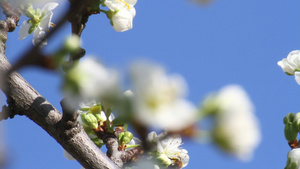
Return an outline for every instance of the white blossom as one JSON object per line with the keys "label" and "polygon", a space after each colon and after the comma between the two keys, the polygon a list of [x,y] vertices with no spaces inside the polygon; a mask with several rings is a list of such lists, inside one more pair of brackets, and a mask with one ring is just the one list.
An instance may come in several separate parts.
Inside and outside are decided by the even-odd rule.
{"label": "white blossom", "polygon": [[250,160],[252,156],[254,150],[258,145],[261,139],[261,136],[258,121],[254,114],[254,108],[249,98],[244,90],[239,86],[235,85],[231,85],[223,88],[219,93],[216,98],[217,103],[220,111],[217,115],[216,120],[216,127],[214,131],[214,136],[217,142],[224,150],[228,151],[239,158],[243,160]]}
{"label": "white blossom", "polygon": [[288,160],[285,168],[283,169],[300,169],[300,148],[294,148],[296,149],[292,149],[288,154]]}
{"label": "white blossom", "polygon": [[278,65],[281,67],[283,71],[290,75],[293,75],[296,69],[300,69],[300,50],[293,50],[295,51],[290,52],[287,57],[287,58],[282,59],[282,61],[280,61],[279,60]]}
{"label": "white blossom", "polygon": [[73,35],[69,35],[66,39],[64,45],[67,50],[71,52],[77,51],[80,47],[81,45],[81,41],[79,36],[75,34],[71,34]]}
{"label": "white blossom", "polygon": [[184,128],[192,124],[195,120],[196,113],[196,109],[193,104],[184,99],[184,96],[186,92],[186,84],[184,80],[181,76],[177,75],[173,75],[167,76],[163,68],[159,66],[147,63],[140,62],[133,65],[131,71],[132,80],[133,84],[133,90],[134,96],[132,97],[134,113],[134,117],[143,124],[144,124],[150,127],[158,128],[168,130],[179,130]]}
{"label": "white blossom", "polygon": [[157,159],[163,163],[164,165],[168,166],[172,164],[176,164],[180,166],[182,168],[188,165],[189,159],[188,151],[179,147],[182,145],[182,140],[180,136],[179,135],[175,135],[167,136],[166,133],[162,133],[158,135],[157,136],[156,132],[152,132],[150,133],[149,133],[147,138],[147,142],[154,145],[154,149],[151,151],[154,151],[157,156]]}
{"label": "white blossom", "polygon": [[135,10],[134,6],[137,2],[137,0],[105,0],[105,4],[110,10],[114,11],[119,10],[126,9],[132,13],[133,17],[135,16]]}
{"label": "white blossom", "polygon": [[119,90],[119,80],[117,72],[111,69],[106,68],[95,59],[91,58],[85,58],[76,66],[67,72],[66,76],[66,80],[64,86],[64,91],[66,95],[71,96],[72,100],[80,99],[86,101],[96,100],[100,98],[104,100],[108,97],[114,97]]}
{"label": "white blossom", "polygon": [[136,14],[136,9],[135,11],[134,5],[136,4],[137,0],[105,0],[105,4],[113,13],[113,15],[111,19],[113,27],[117,32],[121,32],[126,31],[130,29],[132,29],[133,25],[132,23],[134,18]]}
{"label": "white blossom", "polygon": [[[31,4],[37,5],[41,6],[39,5],[44,5],[45,3],[49,3],[49,0],[14,0],[14,4],[22,5],[26,5]],[[51,2],[55,2],[60,4],[65,2],[62,0],[51,0]]]}
{"label": "white blossom", "polygon": [[155,165],[155,161],[151,159],[147,158],[144,156],[143,156],[136,162],[135,162],[133,166],[129,167],[125,167],[125,169],[142,169],[140,168],[145,169],[160,169],[160,168],[156,163]]}
{"label": "white blossom", "polygon": [[294,50],[288,54],[287,58],[285,58],[278,62],[278,66],[280,66],[285,73],[289,75],[295,75],[295,79],[298,84],[300,85],[300,54],[300,50]]}
{"label": "white blossom", "polygon": [[112,19],[113,27],[115,31],[120,32],[126,31],[130,29],[132,29],[133,26],[132,21],[133,23],[133,18],[131,13],[129,11],[125,10],[121,10],[119,11],[114,15],[113,15]]}
{"label": "white blossom", "polygon": [[[27,20],[23,22],[21,27],[19,31],[19,40],[22,40],[28,36],[29,36],[29,30],[33,25],[34,27],[33,34],[34,37],[32,41],[33,44],[36,45],[41,41],[41,39],[45,37],[46,36],[46,32],[48,32],[51,25],[52,24],[51,21],[53,14],[52,10],[56,8],[58,5],[58,3],[47,3],[41,10],[41,16],[37,16],[39,17],[37,23],[34,25],[32,20]],[[45,41],[40,45],[42,46],[47,44],[47,41]]]}

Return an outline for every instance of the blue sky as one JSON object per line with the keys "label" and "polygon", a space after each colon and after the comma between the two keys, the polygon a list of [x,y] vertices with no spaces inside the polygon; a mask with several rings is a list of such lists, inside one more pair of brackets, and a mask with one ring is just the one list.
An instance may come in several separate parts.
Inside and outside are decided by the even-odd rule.
{"label": "blue sky", "polygon": [[[180,73],[186,80],[189,87],[189,93],[188,97],[194,104],[198,105],[208,93],[215,91],[228,84],[238,84],[243,86],[250,96],[256,108],[256,114],[260,122],[262,133],[262,141],[256,151],[253,160],[247,163],[241,162],[233,157],[228,156],[213,145],[202,145],[185,139],[183,147],[189,151],[190,159],[187,169],[207,168],[211,169],[224,168],[228,169],[235,168],[251,169],[284,168],[289,148],[283,134],[283,118],[287,113],[300,111],[299,97],[300,89],[292,76],[287,76],[276,63],[293,50],[300,49],[300,1],[272,0],[253,0],[249,1],[233,0],[216,0],[211,5],[205,6],[196,5],[186,0],[143,0],[139,0],[136,6],[137,15],[134,19],[134,29],[121,33],[115,32],[110,25],[108,20],[104,14],[91,16],[82,36],[83,46],[86,50],[88,55],[92,55],[98,58],[108,66],[125,72],[132,61],[143,58],[159,63],[167,68],[169,73]],[[20,169],[35,168],[52,169],[81,168],[77,162],[68,160],[63,157],[63,151],[59,144],[38,126],[26,117],[17,115],[14,119],[2,122],[4,130],[7,155],[10,160],[9,169]],[[44,96],[60,110],[59,102],[62,97],[60,92],[61,78],[58,73],[49,71],[34,67],[27,67],[19,72]],[[18,29],[9,35],[7,43],[7,57],[14,63],[26,49],[31,46],[32,35],[21,42],[18,38]],[[66,24],[63,30],[49,40],[49,45],[45,48],[45,52],[51,52],[55,47],[60,45],[63,39],[70,31],[70,25]],[[54,17],[54,22],[66,8],[62,6],[57,8]]]}

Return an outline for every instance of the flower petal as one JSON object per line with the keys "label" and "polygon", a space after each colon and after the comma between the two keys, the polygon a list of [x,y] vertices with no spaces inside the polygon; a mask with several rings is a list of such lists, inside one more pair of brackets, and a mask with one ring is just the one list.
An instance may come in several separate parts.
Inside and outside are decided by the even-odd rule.
{"label": "flower petal", "polygon": [[51,21],[53,14],[54,13],[50,11],[50,12],[45,15],[41,21],[39,25],[40,29],[44,31],[49,31],[50,25],[51,25]]}
{"label": "flower petal", "polygon": [[[45,31],[41,30],[40,26],[39,28],[38,26],[33,33],[34,39],[33,37],[32,43],[36,46],[39,42],[40,44],[40,42],[46,35]],[[40,48],[41,47],[47,44],[47,40],[46,40],[41,44]]]}
{"label": "flower petal", "polygon": [[130,11],[126,10],[121,10],[117,12],[112,18],[113,26],[114,30],[118,32],[122,32],[126,31],[130,29],[132,29],[133,25],[132,23],[133,21],[133,17]]}
{"label": "flower petal", "polygon": [[46,13],[53,10],[54,9],[58,6],[58,3],[57,3],[51,2],[53,3],[48,3],[43,7],[41,11],[43,12],[41,13]]}
{"label": "flower petal", "polygon": [[28,36],[29,36],[29,33],[28,32],[30,28],[32,25],[32,23],[28,23],[28,21],[27,20],[23,22],[19,30],[19,40],[22,40]]}
{"label": "flower petal", "polygon": [[295,78],[296,82],[300,85],[300,72],[298,71],[296,72],[295,73]]}

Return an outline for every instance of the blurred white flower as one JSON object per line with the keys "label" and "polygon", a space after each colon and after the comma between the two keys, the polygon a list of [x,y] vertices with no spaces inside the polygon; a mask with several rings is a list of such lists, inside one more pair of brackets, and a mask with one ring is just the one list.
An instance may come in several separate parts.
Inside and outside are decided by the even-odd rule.
{"label": "blurred white flower", "polygon": [[182,140],[180,136],[178,135],[173,135],[167,136],[166,133],[162,133],[158,135],[157,136],[156,132],[152,132],[148,134],[147,141],[150,144],[154,144],[152,152],[155,152],[156,157],[163,165],[168,166],[173,164],[177,165],[181,168],[182,168],[188,165],[189,159],[188,151],[179,147],[182,145]]}
{"label": "blurred white flower", "polygon": [[80,49],[81,44],[81,40],[79,36],[75,34],[71,34],[73,35],[69,35],[66,39],[64,45],[64,46],[67,51],[74,52],[78,51],[79,47]]}
{"label": "blurred white flower", "polygon": [[[49,3],[49,0],[14,0],[14,4],[23,5],[33,4],[34,5],[42,5],[46,3]],[[55,2],[60,4],[65,2],[62,0],[51,0],[51,2]]]}
{"label": "blurred white flower", "polygon": [[125,167],[125,169],[142,169],[140,168],[145,169],[160,169],[160,168],[156,163],[155,165],[155,161],[151,159],[145,158],[147,157],[142,156],[138,161],[134,163],[134,166],[129,167]]}
{"label": "blurred white flower", "polygon": [[130,97],[128,98],[133,97],[134,94],[133,93],[131,90],[126,90],[124,93],[125,97]]}
{"label": "blurred white flower", "polygon": [[295,79],[298,84],[300,85],[300,50],[295,50],[291,52],[290,52],[288,56],[280,61],[278,62],[278,66],[280,66],[285,73],[289,75],[295,75]]}
{"label": "blurred white flower", "polygon": [[111,69],[106,68],[95,59],[91,58],[86,58],[81,60],[79,64],[67,72],[64,85],[63,87],[65,94],[74,100],[75,104],[79,100],[88,101],[95,100],[99,99],[104,100],[107,98],[111,98],[118,94],[119,88],[119,80],[117,72]]}
{"label": "blurred white flower", "polygon": [[261,139],[261,135],[258,121],[254,114],[254,108],[248,96],[244,90],[239,86],[235,85],[231,85],[225,87],[220,91],[216,97],[216,102],[219,107],[219,111],[216,115],[216,126],[213,135],[216,142],[220,147],[236,156],[242,160],[246,161],[251,159],[254,150],[258,145]]}
{"label": "blurred white flower", "polygon": [[[19,31],[19,40],[22,40],[28,36],[29,36],[30,33],[33,33],[34,39],[33,37],[32,43],[35,45],[37,45],[41,40],[43,38],[46,36],[46,32],[50,30],[49,29],[52,23],[51,22],[51,21],[53,14],[52,10],[56,8],[58,5],[58,3],[47,3],[41,10],[41,12],[36,12],[34,19],[32,18],[23,22],[21,27]],[[47,41],[44,41],[43,44],[40,45],[43,46],[47,44]]]}
{"label": "blurred white flower", "polygon": [[132,79],[134,96],[132,97],[134,113],[134,117],[143,124],[147,125],[151,127],[174,131],[182,129],[190,125],[195,122],[196,118],[196,109],[193,104],[192,104],[183,98],[186,91],[186,84],[184,80],[181,76],[177,75],[167,76],[163,68],[159,66],[148,63],[139,62],[132,65],[131,74]]}
{"label": "blurred white flower", "polygon": [[288,154],[288,159],[286,165],[287,166],[283,169],[300,169],[300,148],[294,148],[296,149],[292,149]]}
{"label": "blurred white flower", "polygon": [[134,5],[136,4],[137,0],[105,0],[105,5],[113,12],[112,14],[112,18],[110,18],[112,22],[112,25],[115,30],[115,31],[120,32],[126,31],[130,29],[132,29],[133,25],[132,23],[134,18],[136,14],[136,9],[135,11]]}

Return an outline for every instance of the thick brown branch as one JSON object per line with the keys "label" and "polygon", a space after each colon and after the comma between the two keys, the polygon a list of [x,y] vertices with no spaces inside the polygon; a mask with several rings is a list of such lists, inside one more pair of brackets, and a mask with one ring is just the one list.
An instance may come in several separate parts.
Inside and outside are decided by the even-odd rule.
{"label": "thick brown branch", "polygon": [[[25,81],[18,73],[12,73],[8,80],[8,85],[6,89],[2,84],[1,88],[5,94],[9,94],[9,95],[15,102],[15,111],[17,111],[13,113],[24,114],[43,128],[47,132],[65,149],[86,168],[117,168],[106,156],[89,138],[83,130],[81,126],[79,125],[70,129],[64,121],[61,121],[63,115],[57,110],[46,100]],[[5,57],[2,53],[0,56],[0,73],[8,70],[9,65],[5,58]],[[9,93],[5,93],[9,91]]]}
{"label": "thick brown branch", "polygon": [[[25,81],[18,73],[12,73],[8,80],[8,86],[9,90],[2,85],[1,88],[5,94],[9,94],[9,95],[15,102],[15,113],[24,114],[32,120],[39,125],[55,139],[65,149],[86,168],[97,168],[101,169],[106,168],[117,168],[106,156],[89,138],[83,130],[81,126],[79,125],[70,129],[65,122],[61,121],[63,115],[57,110],[46,100]],[[2,53],[0,56],[0,72],[5,72],[8,68],[8,63],[5,58],[5,57]],[[10,91],[10,94],[5,92]]]}
{"label": "thick brown branch", "polygon": [[[13,72],[7,79],[3,79],[3,74],[10,69],[11,66],[7,60],[5,54],[5,45],[3,41],[0,41],[0,75],[2,74],[2,78],[0,77],[0,86],[1,90],[5,93],[7,97],[13,100],[13,105],[8,105],[13,107],[13,113],[17,114],[21,114],[26,116],[34,122],[43,128],[51,136],[66,150],[86,168],[99,169],[116,169],[118,168],[88,137],[81,126],[78,124],[73,124],[71,128],[69,124],[62,120],[62,114],[44,98],[27,82],[22,78],[20,74]],[[8,29],[0,29],[0,33],[4,34],[5,37]],[[2,83],[6,81],[8,83]]]}

